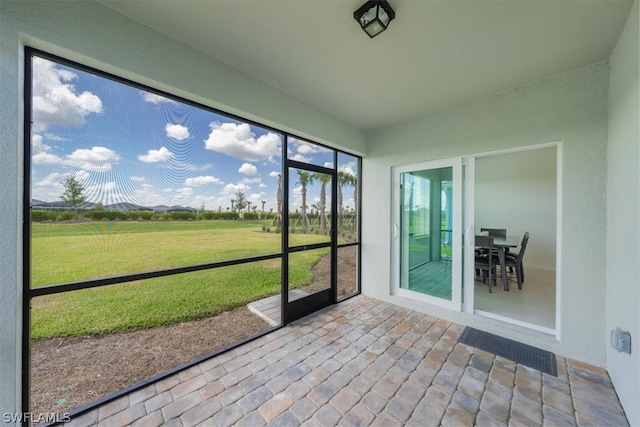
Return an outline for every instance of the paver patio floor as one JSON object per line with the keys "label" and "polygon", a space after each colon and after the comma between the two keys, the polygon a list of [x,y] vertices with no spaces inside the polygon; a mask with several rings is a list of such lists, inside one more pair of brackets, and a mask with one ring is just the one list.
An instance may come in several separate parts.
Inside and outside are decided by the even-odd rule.
{"label": "paver patio floor", "polygon": [[364,296],[358,296],[304,318],[255,340],[113,401],[72,420],[72,426],[158,426],[162,425],[181,426],[333,426],[423,426],[442,425],[465,426],[520,426],[555,425],[624,426],[628,423],[606,371],[574,360],[557,357],[558,377],[551,376],[511,361],[457,342],[463,326]]}

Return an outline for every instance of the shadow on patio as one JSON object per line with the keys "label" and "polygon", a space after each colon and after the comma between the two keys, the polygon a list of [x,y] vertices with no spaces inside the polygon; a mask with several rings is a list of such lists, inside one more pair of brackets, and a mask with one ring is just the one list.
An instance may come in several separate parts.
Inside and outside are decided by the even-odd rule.
{"label": "shadow on patio", "polygon": [[304,318],[269,334],[111,402],[74,419],[69,425],[149,426],[170,425],[182,426],[341,425],[415,425],[495,425],[629,425],[605,370],[557,356],[558,378],[457,342],[462,326],[363,296],[358,296]]}

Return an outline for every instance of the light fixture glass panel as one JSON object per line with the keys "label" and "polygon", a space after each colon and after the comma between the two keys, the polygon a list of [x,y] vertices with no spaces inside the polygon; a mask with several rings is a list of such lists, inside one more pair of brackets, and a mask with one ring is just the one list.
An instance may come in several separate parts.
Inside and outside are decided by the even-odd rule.
{"label": "light fixture glass panel", "polygon": [[374,6],[365,13],[364,13],[360,19],[361,26],[365,27],[367,24],[376,18],[376,14],[378,6]]}
{"label": "light fixture glass panel", "polygon": [[379,11],[379,15],[378,18],[384,27],[386,28],[389,22],[390,22],[390,18],[385,9],[381,7],[380,7]]}
{"label": "light fixture glass panel", "polygon": [[383,31],[385,29],[380,24],[378,20],[372,22],[366,27],[363,29],[371,36],[369,37],[373,37]]}

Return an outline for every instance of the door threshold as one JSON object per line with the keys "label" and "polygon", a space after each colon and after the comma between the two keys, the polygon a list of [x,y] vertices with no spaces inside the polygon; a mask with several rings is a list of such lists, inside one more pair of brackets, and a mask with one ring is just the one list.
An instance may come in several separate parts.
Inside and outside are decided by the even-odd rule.
{"label": "door threshold", "polygon": [[473,314],[499,321],[509,324],[525,328],[553,336],[555,338],[557,338],[557,333],[555,328],[550,328],[522,321],[508,317],[499,315],[492,313],[480,310],[474,310]]}

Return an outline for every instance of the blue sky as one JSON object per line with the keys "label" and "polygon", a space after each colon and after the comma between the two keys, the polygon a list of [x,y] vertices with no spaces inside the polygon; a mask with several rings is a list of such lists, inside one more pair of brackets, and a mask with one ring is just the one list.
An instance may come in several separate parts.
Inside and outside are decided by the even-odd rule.
{"label": "blue sky", "polygon": [[[281,134],[166,98],[126,85],[34,56],[33,61],[32,133],[32,198],[50,202],[59,201],[63,190],[62,183],[67,176],[74,176],[84,187],[87,200],[105,204],[128,202],[145,206],[176,205],[213,210],[226,210],[238,189],[243,191],[248,199],[261,210],[264,199],[266,212],[276,208],[277,175],[281,170]],[[300,161],[332,167],[332,155],[330,150],[300,140],[289,140],[289,157]],[[348,173],[356,173],[356,158],[340,153],[338,169]],[[300,189],[296,179],[291,181],[292,211],[300,207]],[[307,204],[311,205],[319,200],[319,184],[309,187]],[[345,188],[343,205],[353,207],[353,188]]]}

